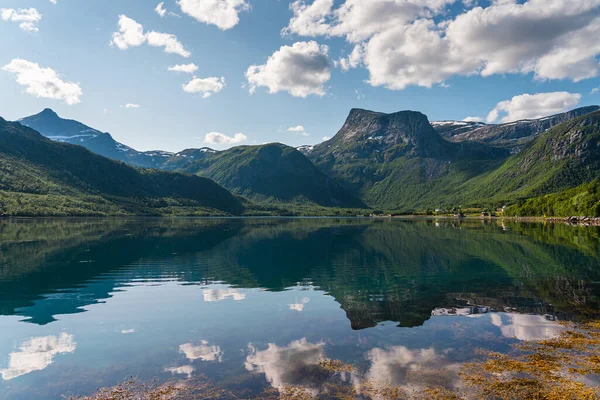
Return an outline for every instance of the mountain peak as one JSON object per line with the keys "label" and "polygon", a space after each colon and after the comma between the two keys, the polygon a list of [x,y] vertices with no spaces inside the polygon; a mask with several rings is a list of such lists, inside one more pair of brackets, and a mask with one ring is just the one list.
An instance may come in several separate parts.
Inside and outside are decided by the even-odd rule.
{"label": "mountain peak", "polygon": [[46,108],[36,115],[39,115],[37,116],[52,117],[59,117],[57,113],[53,110],[49,108]]}

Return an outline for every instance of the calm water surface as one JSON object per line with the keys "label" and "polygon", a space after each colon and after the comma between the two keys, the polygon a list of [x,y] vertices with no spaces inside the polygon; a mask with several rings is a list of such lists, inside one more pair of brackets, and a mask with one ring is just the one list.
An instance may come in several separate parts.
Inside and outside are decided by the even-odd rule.
{"label": "calm water surface", "polygon": [[473,359],[476,349],[506,351],[518,340],[549,338],[561,331],[557,320],[597,317],[600,313],[600,232],[598,228],[474,221],[386,221],[330,219],[126,219],[122,220],[32,220],[0,222],[0,398],[11,400],[59,399],[63,395],[92,393],[98,387],[111,386],[131,374],[143,379],[183,379],[203,374],[218,385],[247,393],[258,393],[271,386],[301,385],[317,393],[325,381],[317,362],[328,357],[357,365],[356,381],[379,381],[415,389],[427,385],[434,369],[447,388],[455,385],[460,364]]}

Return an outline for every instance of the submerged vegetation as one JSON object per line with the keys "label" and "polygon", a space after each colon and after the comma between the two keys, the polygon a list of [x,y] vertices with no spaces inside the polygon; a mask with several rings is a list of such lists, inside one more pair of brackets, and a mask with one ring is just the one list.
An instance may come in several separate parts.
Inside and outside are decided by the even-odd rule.
{"label": "submerged vegetation", "polygon": [[[494,353],[484,354],[479,360],[461,365],[458,382],[450,387],[442,375],[429,377],[430,384],[418,389],[395,386],[362,378],[359,368],[336,360],[321,360],[315,367],[323,383],[319,388],[290,385],[268,388],[257,395],[218,387],[202,376],[180,381],[171,381],[163,384],[139,382],[135,379],[129,379],[113,387],[101,389],[93,395],[69,398],[73,400],[173,400],[204,399],[307,400],[314,399],[371,400],[420,399],[455,400],[488,399],[509,400],[600,400],[600,390],[597,379],[600,374],[600,321],[581,324],[564,324],[564,330],[556,337],[550,339],[520,342],[507,354]],[[411,378],[410,370],[406,378]]]}

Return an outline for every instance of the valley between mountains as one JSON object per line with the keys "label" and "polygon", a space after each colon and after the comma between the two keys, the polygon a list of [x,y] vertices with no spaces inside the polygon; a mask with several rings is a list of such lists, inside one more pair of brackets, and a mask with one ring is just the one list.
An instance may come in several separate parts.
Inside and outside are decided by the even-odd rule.
{"label": "valley between mountains", "polygon": [[412,110],[388,114],[353,108],[339,132],[331,139],[317,145],[294,148],[278,143],[255,146],[238,146],[221,152],[209,148],[189,149],[176,153],[157,150],[141,152],[114,140],[112,136],[77,121],[62,118],[50,109],[15,122],[0,120],[0,214],[10,216],[198,215],[354,215],[374,212],[399,213],[456,212],[460,209],[495,210],[505,207],[505,215],[536,216],[600,215],[600,106],[590,106],[543,118],[496,125],[457,121],[430,122],[424,114]]}

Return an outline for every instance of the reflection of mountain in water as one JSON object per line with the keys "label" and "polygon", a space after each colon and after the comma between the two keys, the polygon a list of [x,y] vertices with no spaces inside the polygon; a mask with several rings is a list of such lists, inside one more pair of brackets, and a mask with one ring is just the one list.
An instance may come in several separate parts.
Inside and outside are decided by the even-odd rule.
{"label": "reflection of mountain in water", "polygon": [[[471,304],[483,304],[501,310],[507,307],[529,313],[598,314],[598,287],[590,283],[600,279],[598,230],[557,225],[512,225],[507,231],[497,224],[439,222],[425,221],[391,221],[376,224],[369,220],[253,220],[147,219],[142,220],[54,220],[1,223],[0,228],[0,313],[26,316],[27,321],[40,324],[52,322],[56,315],[81,312],[83,307],[110,297],[112,292],[139,280],[169,279],[199,285],[220,281],[241,289],[258,287],[276,291],[292,286],[309,283],[333,296],[340,304],[356,330],[371,327],[382,321],[396,321],[401,326],[420,326],[436,307],[460,307]],[[243,293],[232,291],[225,294],[207,291],[204,296],[208,301],[223,295],[243,301]]]}

